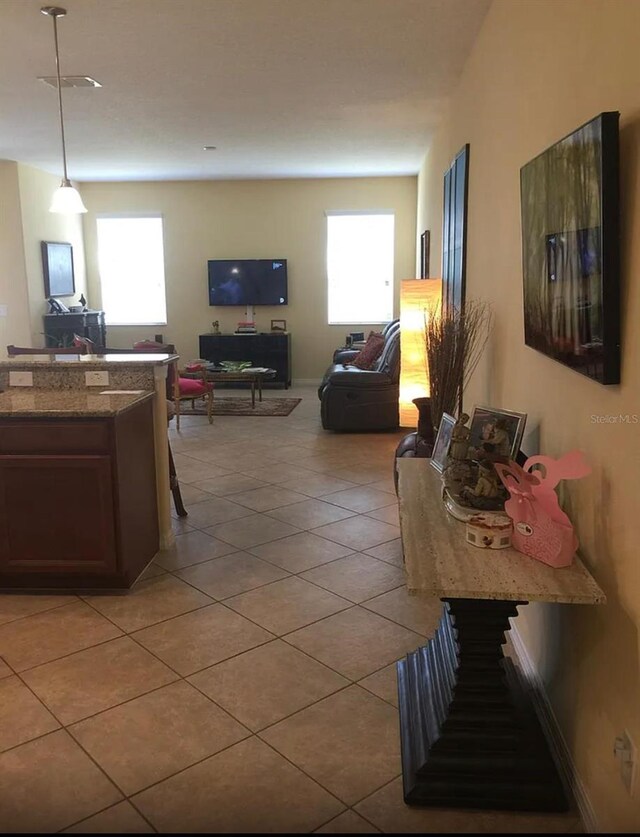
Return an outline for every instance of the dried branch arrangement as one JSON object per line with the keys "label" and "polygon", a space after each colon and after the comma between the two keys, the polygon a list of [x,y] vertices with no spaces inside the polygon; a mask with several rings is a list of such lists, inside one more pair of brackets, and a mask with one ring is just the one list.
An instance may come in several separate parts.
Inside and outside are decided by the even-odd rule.
{"label": "dried branch arrangement", "polygon": [[493,325],[493,313],[489,303],[477,300],[466,301],[464,309],[438,304],[425,310],[425,338],[427,362],[430,384],[431,412],[435,429],[439,427],[443,412],[453,414],[462,412],[462,395],[479,361],[485,347]]}

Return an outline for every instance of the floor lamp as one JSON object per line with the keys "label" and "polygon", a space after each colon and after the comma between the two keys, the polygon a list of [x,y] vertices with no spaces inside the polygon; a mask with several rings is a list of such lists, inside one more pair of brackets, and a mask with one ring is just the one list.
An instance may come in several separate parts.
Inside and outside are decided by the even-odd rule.
{"label": "floor lamp", "polygon": [[429,395],[429,383],[425,344],[425,317],[437,306],[441,299],[442,280],[438,279],[411,279],[401,281],[400,318],[401,346],[401,364],[399,401],[400,423],[402,427],[416,428],[419,413],[411,400]]}

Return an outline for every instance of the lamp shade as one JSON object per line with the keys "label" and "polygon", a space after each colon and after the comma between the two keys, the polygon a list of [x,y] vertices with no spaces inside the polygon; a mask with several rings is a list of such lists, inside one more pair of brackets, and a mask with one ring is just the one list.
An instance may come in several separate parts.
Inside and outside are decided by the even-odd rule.
{"label": "lamp shade", "polygon": [[53,194],[49,212],[59,214],[75,214],[86,213],[87,210],[78,191],[68,182],[63,182]]}
{"label": "lamp shade", "polygon": [[399,401],[400,423],[402,427],[417,427],[418,413],[412,399],[429,395],[429,383],[425,341],[425,320],[428,310],[436,306],[441,299],[442,283],[441,279],[426,279],[422,280],[405,280],[401,282],[400,315],[401,349],[401,364]]}

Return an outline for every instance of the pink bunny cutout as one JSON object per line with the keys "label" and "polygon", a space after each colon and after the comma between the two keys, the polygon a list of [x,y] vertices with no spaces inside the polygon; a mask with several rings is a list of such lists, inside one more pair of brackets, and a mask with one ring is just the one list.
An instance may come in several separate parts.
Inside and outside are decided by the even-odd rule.
{"label": "pink bunny cutout", "polygon": [[[580,450],[573,450],[557,460],[542,454],[528,458],[522,468],[511,460],[506,464],[494,463],[498,475],[510,494],[510,498],[505,504],[505,511],[513,522],[512,544],[517,549],[527,555],[555,567],[561,567],[570,565],[578,545],[578,541],[569,518],[559,505],[557,496],[554,489],[562,479],[577,479],[589,474],[591,469]],[[540,464],[544,469],[544,473],[533,468]]]}

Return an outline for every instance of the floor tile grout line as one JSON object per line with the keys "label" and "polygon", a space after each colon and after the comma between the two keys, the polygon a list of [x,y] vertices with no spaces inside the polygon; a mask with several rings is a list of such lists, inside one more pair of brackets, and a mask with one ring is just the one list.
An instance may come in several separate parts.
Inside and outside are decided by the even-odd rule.
{"label": "floor tile grout line", "polygon": [[135,805],[130,798],[125,796],[125,798],[96,812],[95,813],[74,822],[57,831],[56,833],[64,833],[70,828],[74,827],[88,821],[94,817],[106,812],[115,807],[124,803],[130,804],[152,830],[152,833],[159,833],[158,830]]}
{"label": "floor tile grout line", "polygon": [[302,767],[293,761],[269,742],[265,740],[257,733],[257,738],[272,749],[275,753],[286,760],[295,768],[321,787],[335,798],[348,809],[355,805],[359,804],[367,798],[380,790],[384,787],[397,779],[401,773],[395,775],[390,781],[386,781],[381,785],[372,790],[364,797],[351,804],[343,799],[337,796],[336,792],[331,790],[318,779],[309,773]]}
{"label": "floor tile grout line", "polygon": [[[59,603],[35,612],[19,616],[0,623],[0,633],[5,625],[13,624],[18,621],[49,612],[75,603],[77,602],[69,601],[70,602]],[[21,593],[12,591],[2,591],[2,595],[6,595],[10,597],[16,595],[21,595]],[[69,594],[59,594],[76,598],[77,601],[80,597],[74,593]],[[57,595],[54,593],[52,594],[45,594],[48,595]]]}
{"label": "floor tile grout line", "polygon": [[[125,799],[130,800],[135,796],[164,781],[231,748],[240,742],[245,741],[255,736],[255,734],[241,722],[199,689],[182,679],[183,682],[195,689],[204,697],[208,699],[216,708],[220,710],[244,730],[247,733],[237,740],[214,752],[209,754],[150,784],[131,793],[127,793],[117,782],[114,778],[110,777],[105,768],[101,768],[105,774],[123,795]],[[75,742],[91,757],[91,754],[87,752],[81,742],[77,740],[73,734],[69,729],[65,729]],[[128,700],[122,704],[118,704],[97,714],[102,714],[132,701]],[[174,684],[166,684],[153,691],[161,689]],[[137,697],[143,697],[152,692],[149,692]],[[92,718],[98,717],[93,715]]]}
{"label": "floor tile grout line", "polygon": [[[94,611],[118,628],[127,636],[131,636],[135,633],[164,623],[170,621],[175,618],[200,610],[218,602],[209,595],[199,590],[196,591],[206,596],[212,600],[195,607],[189,607],[187,610],[145,625],[133,628],[126,629],[121,627],[113,618],[102,613],[98,608],[94,607],[91,601],[84,602],[95,610]],[[155,581],[156,578],[161,579],[165,574],[160,575],[140,582],[142,584]],[[181,581],[186,584],[182,579],[175,577],[177,581]]]}
{"label": "floor tile grout line", "polygon": [[84,647],[75,649],[72,651],[34,665],[24,669],[14,670],[16,674],[26,674],[27,672],[31,672],[41,667],[49,664],[72,656],[77,653],[78,653],[107,644],[115,640],[124,638],[127,634],[118,628],[121,632],[119,636],[115,636],[93,643]]}

